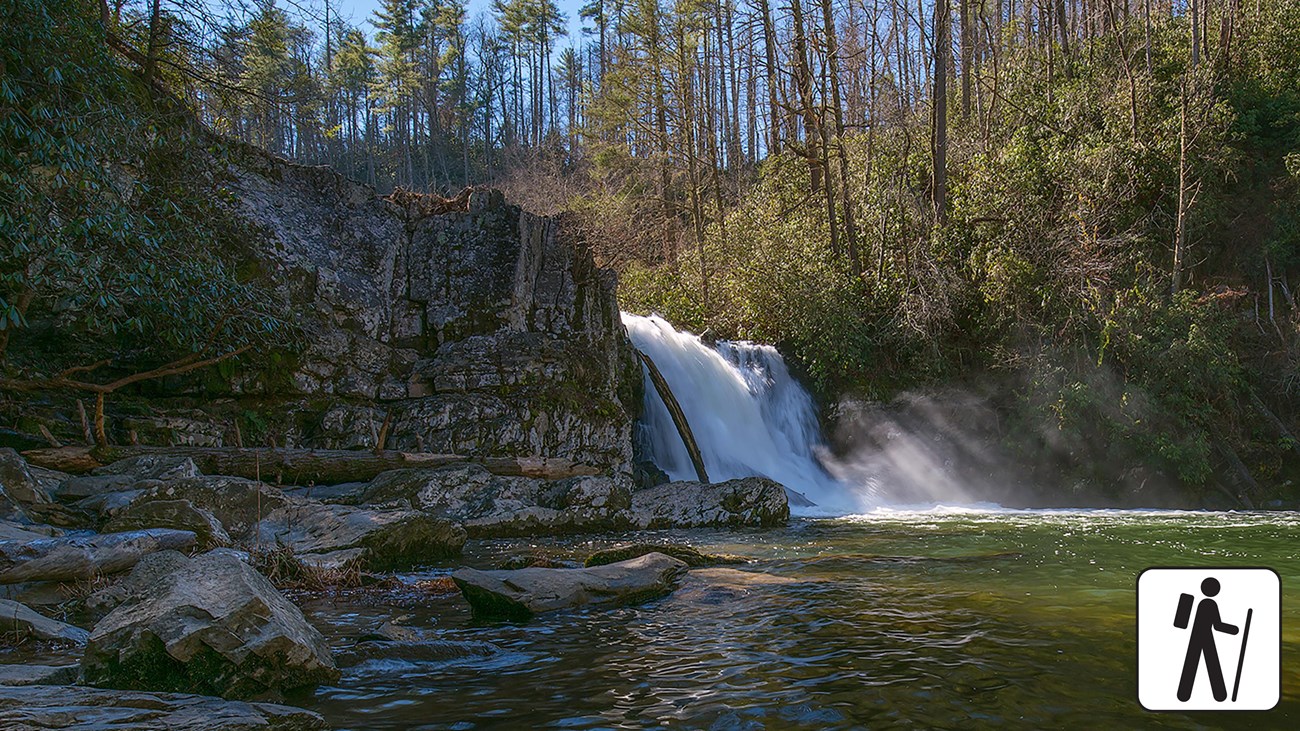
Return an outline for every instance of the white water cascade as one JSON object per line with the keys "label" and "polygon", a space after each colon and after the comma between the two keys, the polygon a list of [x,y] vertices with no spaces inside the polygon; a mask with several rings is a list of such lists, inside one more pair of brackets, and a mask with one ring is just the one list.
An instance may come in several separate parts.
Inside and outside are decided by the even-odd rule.
{"label": "white water cascade", "polygon": [[[646,317],[623,313],[622,319],[635,346],[655,363],[678,400],[700,450],[709,477],[713,482],[750,476],[765,476],[806,497],[811,505],[792,498],[792,511],[803,514],[840,514],[861,512],[875,505],[868,492],[834,479],[818,460],[826,451],[811,396],[790,374],[780,354],[773,347],[746,342],[720,341],[712,347],[691,333],[679,331],[659,316]],[[674,480],[696,480],[690,457],[665,404],[647,377],[642,437],[652,460]]]}

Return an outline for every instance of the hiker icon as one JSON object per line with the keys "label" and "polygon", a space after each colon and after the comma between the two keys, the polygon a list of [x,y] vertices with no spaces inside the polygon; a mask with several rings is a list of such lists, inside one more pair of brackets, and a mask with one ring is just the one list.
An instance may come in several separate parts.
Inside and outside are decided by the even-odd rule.
{"label": "hiker icon", "polygon": [[[1226,622],[1221,618],[1218,604],[1214,598],[1220,591],[1220,583],[1215,577],[1207,577],[1200,583],[1200,590],[1204,597],[1196,606],[1195,617],[1191,622],[1191,629],[1177,693],[1178,700],[1187,703],[1191,698],[1199,666],[1203,658],[1214,699],[1221,702],[1227,699],[1227,692],[1216,640],[1215,632],[1236,636],[1241,629],[1237,626]],[[1237,699],[1253,608],[1247,610],[1232,694],[1233,700]],[[1195,598],[1192,594],[1182,593],[1180,597],[1173,625],[1180,629],[1187,629]]]}
{"label": "hiker icon", "polygon": [[1136,582],[1137,698],[1142,707],[1151,711],[1259,711],[1272,709],[1281,699],[1282,602],[1281,577],[1269,567],[1153,567],[1141,570]]}

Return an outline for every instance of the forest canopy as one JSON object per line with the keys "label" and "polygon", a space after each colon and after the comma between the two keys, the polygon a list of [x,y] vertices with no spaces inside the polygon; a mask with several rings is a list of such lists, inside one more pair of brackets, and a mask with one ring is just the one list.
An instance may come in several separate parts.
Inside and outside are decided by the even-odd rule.
{"label": "forest canopy", "polygon": [[[219,329],[223,354],[255,342],[289,343],[289,327],[270,315],[230,243],[246,233],[204,229],[203,204],[166,182],[220,147],[168,119],[193,114],[208,130],[308,164],[324,164],[386,192],[396,187],[443,192],[490,182],[541,213],[562,212],[603,263],[620,271],[622,305],[715,336],[775,342],[828,404],[844,396],[879,398],[940,383],[995,384],[1009,417],[1037,435],[1046,422],[1061,441],[1101,446],[1091,460],[1143,463],[1197,486],[1220,474],[1285,490],[1292,484],[1300,361],[1291,275],[1300,267],[1300,4],[1292,0],[923,0],[589,0],[578,9],[582,35],[568,36],[569,18],[553,0],[499,0],[473,13],[461,0],[386,0],[364,25],[344,20],[335,1],[17,0],[4,22],[0,170],[7,255],[0,271],[1,343],[40,334],[31,322],[59,320],[80,337],[130,351],[133,333],[160,333],[171,358],[199,351]],[[4,356],[12,377],[32,376],[13,348]]]}

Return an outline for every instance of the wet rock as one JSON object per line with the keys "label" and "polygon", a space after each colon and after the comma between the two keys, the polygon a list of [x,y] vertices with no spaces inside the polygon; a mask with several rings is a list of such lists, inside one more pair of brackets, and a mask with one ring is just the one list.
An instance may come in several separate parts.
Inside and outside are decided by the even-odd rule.
{"label": "wet rock", "polygon": [[631,494],[619,481],[606,477],[581,477],[549,482],[537,478],[495,475],[478,464],[458,464],[440,468],[395,470],[381,474],[372,481],[364,496],[365,502],[408,506],[463,524],[471,537],[493,537],[539,535],[616,529],[627,525],[627,509],[631,503]]}
{"label": "wet rock", "polygon": [[665,472],[652,462],[648,460],[637,460],[632,466],[632,476],[635,490],[646,489],[670,482],[670,477]]}
{"label": "wet rock", "polygon": [[25,687],[0,687],[0,727],[17,731],[41,731],[57,729],[78,729],[104,731],[326,731],[328,726],[320,716],[307,710],[274,704],[231,701],[206,696],[171,693],[123,691],[71,686],[34,685]]}
{"label": "wet rock", "polygon": [[688,566],[683,562],[660,553],[651,553],[630,560],[593,568],[567,569],[528,568],[510,571],[483,571],[466,568],[453,572],[452,577],[476,616],[526,619],[537,613],[588,605],[623,605],[644,602],[670,593]]}
{"label": "wet rock", "polygon": [[632,493],[631,519],[635,526],[644,529],[702,527],[768,527],[786,524],[789,517],[789,508],[785,489],[774,481],[759,477],[750,477],[720,483],[676,482]]}
{"label": "wet rock", "polygon": [[167,528],[192,531],[197,537],[197,548],[208,549],[228,545],[231,540],[221,523],[210,511],[195,506],[187,499],[134,501],[119,511],[103,525],[104,530],[115,532],[154,528]]}
{"label": "wet rock", "polygon": [[654,552],[658,552],[680,560],[692,568],[725,564],[744,563],[747,559],[736,556],[705,554],[688,545],[680,544],[634,544],[597,551],[587,558],[584,565],[588,567],[599,566],[626,560]]}
{"label": "wet rock", "polygon": [[127,574],[111,585],[94,592],[85,600],[85,609],[95,615],[101,617],[107,614],[128,599],[151,590],[164,576],[187,565],[190,560],[183,554],[173,549],[150,554],[141,559]]}
{"label": "wet rock", "polygon": [[0,599],[0,631],[14,633],[20,636],[29,636],[41,640],[79,644],[85,644],[89,634],[86,630],[43,616],[21,603],[5,599]]}
{"label": "wet rock", "polygon": [[0,541],[0,583],[15,583],[27,581],[76,581],[128,570],[147,554],[162,550],[191,548],[197,537],[190,531],[163,529],[144,530],[79,537],[50,538],[28,541]]}
{"label": "wet rock", "polygon": [[[355,559],[365,568],[372,570],[407,568],[441,558],[459,556],[466,538],[464,529],[444,519],[418,511],[402,509],[378,510],[303,501],[293,501],[268,515],[258,526],[258,537],[263,545],[291,547],[298,560],[320,564],[312,558],[322,558],[340,551],[348,551],[347,559]],[[336,557],[323,563],[331,566],[339,562]]]}
{"label": "wet rock", "polygon": [[730,605],[738,608],[745,606],[742,602],[752,594],[773,588],[802,582],[794,578],[755,571],[740,570],[722,567],[693,569],[684,579],[669,601],[711,605]]}
{"label": "wet rock", "polygon": [[78,682],[80,678],[80,666],[75,664],[67,665],[19,664],[0,664],[0,686],[61,685],[70,685]]}
{"label": "wet rock", "polygon": [[251,567],[225,552],[213,552],[191,559],[186,565],[163,576],[155,585],[127,599],[94,627],[82,662],[87,682],[96,686],[208,693],[230,698],[265,697],[338,679],[338,675],[323,637],[307,622],[302,613]]}

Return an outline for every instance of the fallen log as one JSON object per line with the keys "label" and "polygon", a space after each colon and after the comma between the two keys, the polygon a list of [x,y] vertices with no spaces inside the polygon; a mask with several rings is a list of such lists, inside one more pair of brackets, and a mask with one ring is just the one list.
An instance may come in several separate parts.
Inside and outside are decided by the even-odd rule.
{"label": "fallen log", "polygon": [[121,459],[146,455],[161,455],[189,457],[202,474],[239,477],[283,484],[317,484],[324,485],[368,481],[384,471],[407,468],[430,468],[465,462],[479,463],[495,475],[524,476],[553,480],[601,474],[597,467],[559,458],[480,458],[455,455],[392,451],[328,450],[273,448],[124,446],[104,448],[69,447],[29,450],[22,454],[29,464],[76,474],[81,474]]}
{"label": "fallen log", "polygon": [[144,530],[79,537],[50,538],[27,541],[0,541],[0,585],[30,581],[76,581],[124,571],[131,568],[144,556],[157,551],[187,549],[195,545],[196,535],[190,531],[163,529]]}
{"label": "fallen log", "polygon": [[702,456],[685,415],[665,378],[649,356],[637,350],[637,356],[645,366],[651,381],[667,408],[677,429],[695,469],[698,481],[704,483],[710,483],[705,467]]}

